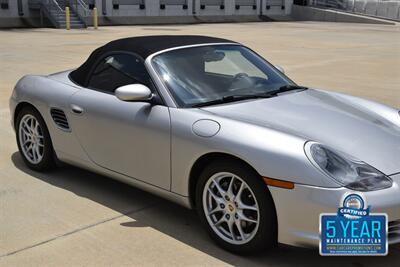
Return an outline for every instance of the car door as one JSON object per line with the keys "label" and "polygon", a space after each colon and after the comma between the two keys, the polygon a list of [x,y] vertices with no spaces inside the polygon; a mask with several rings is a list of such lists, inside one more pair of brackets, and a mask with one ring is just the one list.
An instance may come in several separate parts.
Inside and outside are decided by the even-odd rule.
{"label": "car door", "polygon": [[127,102],[119,100],[114,94],[115,89],[124,85],[138,83],[145,84],[153,90],[151,80],[142,60],[134,54],[117,53],[106,56],[96,65],[87,82],[87,87],[80,90],[70,98],[70,105],[72,112],[72,127],[80,143],[90,159],[99,166],[165,189],[170,189],[170,121],[168,107],[161,104],[154,104],[147,102]]}

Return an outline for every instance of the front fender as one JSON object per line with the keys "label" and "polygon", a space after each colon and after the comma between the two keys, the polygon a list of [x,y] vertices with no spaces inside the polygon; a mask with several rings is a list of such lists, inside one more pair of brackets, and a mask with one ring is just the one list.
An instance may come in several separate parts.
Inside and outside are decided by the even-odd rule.
{"label": "front fender", "polygon": [[[309,161],[304,152],[304,145],[307,140],[303,138],[291,135],[267,128],[216,116],[207,112],[196,109],[180,109],[170,108],[172,131],[171,143],[172,191],[188,197],[188,181],[191,169],[197,159],[206,154],[215,152],[229,154],[241,159],[249,164],[262,176],[308,185],[332,188],[341,187],[337,183],[315,168]],[[221,125],[218,133],[210,137],[202,137],[193,133],[192,126],[194,122],[204,119],[216,121]]]}

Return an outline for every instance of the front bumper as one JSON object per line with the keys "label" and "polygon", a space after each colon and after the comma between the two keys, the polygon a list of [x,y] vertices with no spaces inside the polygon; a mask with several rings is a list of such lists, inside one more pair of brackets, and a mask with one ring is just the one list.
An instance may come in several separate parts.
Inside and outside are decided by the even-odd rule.
{"label": "front bumper", "polygon": [[[319,244],[319,217],[321,213],[336,213],[344,194],[352,191],[346,188],[325,188],[296,184],[295,188],[291,190],[274,187],[269,188],[273,197],[276,209],[278,220],[278,242],[285,244],[306,247],[317,247]],[[368,203],[371,207],[371,213],[385,213],[388,215],[389,227],[389,244],[400,243],[400,173],[391,177],[393,180],[393,186],[387,189],[376,191],[363,193]]]}

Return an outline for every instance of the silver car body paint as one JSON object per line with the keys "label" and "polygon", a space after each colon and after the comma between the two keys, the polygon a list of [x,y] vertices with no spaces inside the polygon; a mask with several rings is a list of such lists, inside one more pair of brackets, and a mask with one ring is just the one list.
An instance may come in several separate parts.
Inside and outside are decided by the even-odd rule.
{"label": "silver car body paint", "polygon": [[[278,218],[279,242],[301,246],[314,246],[318,244],[318,219],[320,213],[335,212],[343,194],[350,190],[342,187],[311,164],[304,152],[304,144],[309,140],[317,141],[342,151],[368,163],[393,178],[393,186],[387,189],[364,193],[375,212],[387,212],[390,221],[400,220],[400,174],[394,175],[400,172],[400,117],[397,110],[374,102],[342,94],[310,89],[305,91],[285,93],[273,98],[244,101],[201,108],[177,108],[173,99],[151,65],[152,54],[146,59],[145,64],[156,85],[166,105],[153,105],[143,102],[124,102],[111,95],[80,87],[69,79],[70,70],[47,76],[25,76],[17,84],[10,99],[10,107],[12,120],[18,103],[27,102],[37,108],[47,124],[56,154],[60,160],[113,178],[156,194],[190,208],[189,189],[189,178],[192,167],[199,158],[210,153],[225,153],[239,158],[251,165],[260,175],[296,183],[294,190],[269,187],[275,204]],[[71,131],[64,131],[57,127],[50,115],[50,108],[63,109],[70,123]],[[83,109],[83,114],[72,113],[73,104]]]}
{"label": "silver car body paint", "polygon": [[[294,189],[290,190],[274,187],[269,188],[273,198],[276,207],[279,225],[278,230],[279,241],[283,243],[299,246],[318,246],[319,242],[319,220],[317,219],[321,213],[336,213],[342,199],[343,195],[351,191],[345,188],[326,188],[304,185],[296,185]],[[400,174],[390,176],[394,182],[392,187],[387,189],[363,193],[372,209],[371,212],[376,213],[387,213],[389,222],[400,220]],[[400,242],[400,234],[396,238],[388,240],[391,244]]]}
{"label": "silver car body paint", "polygon": [[400,171],[400,134],[399,127],[395,120],[392,122],[376,112],[376,110],[359,105],[355,105],[339,94],[328,93],[316,90],[306,90],[301,92],[284,94],[278,97],[254,101],[243,102],[229,105],[212,106],[203,109],[219,116],[256,125],[302,138],[319,142],[328,145],[362,160],[386,174],[390,175]]}

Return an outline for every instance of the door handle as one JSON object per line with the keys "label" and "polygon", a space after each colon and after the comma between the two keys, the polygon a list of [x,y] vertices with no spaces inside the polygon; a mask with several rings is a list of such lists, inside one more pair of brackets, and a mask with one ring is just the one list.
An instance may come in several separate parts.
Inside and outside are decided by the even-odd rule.
{"label": "door handle", "polygon": [[84,109],[79,106],[75,105],[76,104],[71,104],[71,108],[73,113],[78,115],[82,115],[84,113]]}

